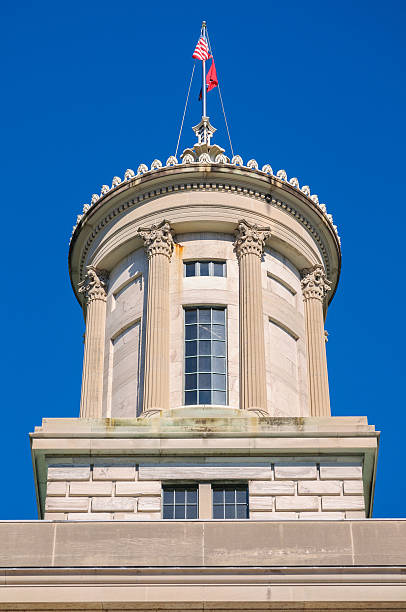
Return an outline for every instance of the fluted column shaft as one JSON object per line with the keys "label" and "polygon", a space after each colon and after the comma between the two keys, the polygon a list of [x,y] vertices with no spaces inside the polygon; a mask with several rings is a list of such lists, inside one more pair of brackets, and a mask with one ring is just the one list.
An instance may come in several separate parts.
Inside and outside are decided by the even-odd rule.
{"label": "fluted column shaft", "polygon": [[262,287],[261,272],[261,259],[266,238],[270,235],[268,228],[259,228],[255,225],[250,225],[244,220],[239,222],[236,234],[235,249],[239,260],[240,310],[239,314],[240,328],[240,405],[241,409],[260,409],[266,411],[267,407],[267,397],[265,357]]}
{"label": "fluted column shaft", "polygon": [[323,309],[323,301],[326,294],[330,289],[330,283],[326,278],[322,265],[318,265],[302,271],[302,286],[304,302],[306,332],[308,375],[310,399],[310,416],[322,417],[331,416],[328,376],[325,340]]}
{"label": "fluted column shaft", "polygon": [[169,409],[169,363],[170,329],[169,300],[169,285],[170,261],[173,249],[173,233],[168,222],[164,221],[158,225],[154,225],[149,228],[139,228],[138,235],[143,238],[149,262],[148,267],[148,288],[145,351],[144,383],[143,412],[153,409]]}
{"label": "fluted column shaft", "polygon": [[106,312],[106,297],[107,275],[105,271],[88,266],[85,278],[79,285],[79,292],[84,294],[86,305],[86,326],[81,396],[80,417],[87,418],[102,418],[102,410],[103,373],[104,359],[105,334]]}

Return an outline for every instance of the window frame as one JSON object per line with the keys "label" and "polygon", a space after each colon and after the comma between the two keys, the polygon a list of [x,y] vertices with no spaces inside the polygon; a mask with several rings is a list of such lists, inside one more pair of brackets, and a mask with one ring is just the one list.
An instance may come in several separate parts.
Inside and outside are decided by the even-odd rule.
{"label": "window frame", "polygon": [[[182,305],[183,313],[183,406],[195,406],[210,405],[227,406],[229,397],[228,388],[228,320],[227,305],[205,304],[197,305]],[[186,322],[186,312],[194,310],[199,311],[199,309],[210,309],[211,313],[210,318],[210,328],[212,331],[212,326],[219,323],[213,323],[213,319],[212,310],[222,310],[224,313],[224,338],[225,352],[224,356],[213,354],[213,346],[211,345],[209,358],[211,359],[210,372],[206,372],[212,377],[217,374],[224,377],[225,380],[224,389],[214,389],[212,380],[211,383],[210,396],[210,402],[200,403],[200,392],[206,390],[199,387],[199,375],[206,373],[199,370],[199,357],[205,357],[199,353],[199,344],[197,348],[196,355],[187,355],[187,343],[192,340],[186,338],[186,331],[187,325],[193,325]],[[213,371],[213,358],[217,358],[224,359],[224,373]],[[196,375],[196,387],[193,389],[186,389],[187,384],[186,377],[189,373]],[[193,372],[186,372],[186,359],[188,358],[196,358],[196,370]],[[197,399],[196,403],[186,403],[186,393],[190,391],[195,391],[197,395]],[[223,404],[213,402],[213,396],[216,391],[225,394],[225,400]],[[199,324],[199,314],[197,316],[195,324],[198,330]],[[212,332],[209,342],[213,341]],[[197,344],[200,338],[196,338]]]}
{"label": "window frame", "polygon": [[[248,482],[238,480],[234,482],[229,480],[219,481],[194,481],[180,480],[178,481],[162,482],[162,507],[161,516],[162,520],[175,521],[180,520],[184,521],[205,520],[227,521],[250,520],[249,491],[249,487]],[[246,517],[232,517],[214,518],[214,498],[213,491],[216,487],[224,489],[228,487],[236,489],[237,487],[244,488],[246,497],[246,502],[239,502],[239,505],[244,505],[246,508]],[[190,504],[196,506],[197,510],[197,514],[196,518],[186,518],[187,510],[187,500],[185,506],[185,518],[179,518],[175,517],[175,513],[176,504],[165,504],[165,490],[172,489],[176,490],[176,488],[185,490],[194,488],[197,492],[196,504]],[[174,507],[173,517],[164,517],[164,510],[165,506]],[[223,505],[225,506],[225,500]]]}
{"label": "window frame", "polygon": [[[167,520],[195,520],[199,518],[199,493],[200,489],[198,483],[192,482],[194,483],[162,483],[162,519]],[[189,490],[196,490],[196,503],[188,503],[188,496],[187,494]],[[171,488],[173,491],[173,503],[165,503],[165,493],[169,493]],[[177,488],[179,493],[184,492],[184,503],[176,503],[176,496]],[[188,512],[188,507],[196,507],[196,516],[194,517],[187,516]],[[165,517],[165,507],[173,508],[173,517]],[[184,516],[182,517],[176,516],[176,511],[177,507],[184,507]]]}
{"label": "window frame", "polygon": [[[250,515],[249,508],[249,490],[248,483],[236,482],[220,482],[216,483],[211,483],[212,499],[212,520],[248,520]],[[222,502],[216,502],[214,493],[216,489],[224,491]],[[233,501],[227,500],[226,495],[227,489],[233,489],[234,491]],[[245,496],[245,501],[238,501],[237,490],[244,490]],[[223,508],[223,516],[219,517],[215,517],[215,506]],[[226,517],[227,506],[234,507],[234,516],[230,517]],[[246,516],[238,516],[238,507],[244,507]]]}
{"label": "window frame", "polygon": [[[184,278],[191,278],[200,277],[207,278],[211,277],[218,278],[227,278],[227,260],[223,259],[204,259],[195,259],[183,260],[183,274]],[[200,264],[207,263],[209,264],[209,275],[200,275]],[[218,275],[214,274],[214,263],[222,264],[223,268],[223,275]],[[187,264],[195,264],[195,274],[188,276],[186,275]]]}

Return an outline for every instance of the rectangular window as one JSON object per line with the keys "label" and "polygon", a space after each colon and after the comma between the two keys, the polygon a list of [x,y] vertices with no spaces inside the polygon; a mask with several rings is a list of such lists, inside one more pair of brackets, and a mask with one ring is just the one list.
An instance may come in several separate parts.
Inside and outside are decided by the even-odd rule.
{"label": "rectangular window", "polygon": [[236,485],[212,485],[213,519],[245,519],[249,518],[248,494],[248,489],[247,485],[240,484]]}
{"label": "rectangular window", "polygon": [[196,308],[186,308],[184,312],[185,318],[185,405],[200,405],[205,404],[226,405],[227,401],[226,386],[226,357],[227,353],[226,338],[226,308],[214,307],[198,307]]}
{"label": "rectangular window", "polygon": [[203,260],[201,261],[190,261],[184,262],[184,277],[203,276],[209,276],[226,277],[226,261],[217,261]]}
{"label": "rectangular window", "polygon": [[198,519],[198,485],[172,485],[163,487],[163,519]]}

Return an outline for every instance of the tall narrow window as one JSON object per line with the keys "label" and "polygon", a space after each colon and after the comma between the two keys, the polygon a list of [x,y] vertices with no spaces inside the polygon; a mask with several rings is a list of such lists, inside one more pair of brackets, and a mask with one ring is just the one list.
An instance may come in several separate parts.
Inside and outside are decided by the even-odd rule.
{"label": "tall narrow window", "polygon": [[185,308],[185,405],[210,404],[225,405],[227,400],[226,391],[226,312],[225,308],[212,307]]}

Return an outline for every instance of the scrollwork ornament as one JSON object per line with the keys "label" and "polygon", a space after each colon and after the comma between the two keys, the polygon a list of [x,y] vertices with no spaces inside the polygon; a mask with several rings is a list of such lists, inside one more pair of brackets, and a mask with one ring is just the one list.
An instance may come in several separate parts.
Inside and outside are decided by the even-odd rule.
{"label": "scrollwork ornament", "polygon": [[162,168],[162,162],[160,160],[156,159],[152,162],[151,166],[151,170],[157,170],[161,168]]}
{"label": "scrollwork ornament", "polygon": [[168,221],[164,220],[158,224],[154,224],[146,228],[139,227],[137,232],[137,236],[143,238],[145,250],[149,260],[152,256],[160,254],[167,256],[170,260],[174,247],[174,233]]}
{"label": "scrollwork ornament", "polygon": [[166,164],[166,166],[173,166],[178,164],[178,161],[176,157],[175,156],[171,156],[167,159]]}
{"label": "scrollwork ornament", "polygon": [[329,290],[330,292],[332,283],[327,279],[324,268],[321,264],[316,264],[314,267],[302,269],[302,277],[301,284],[304,302],[310,299],[318,299],[322,301],[326,295]]}
{"label": "scrollwork ornament", "polygon": [[219,153],[215,158],[215,163],[219,163],[224,164],[228,162],[228,160],[226,156],[222,153]]}
{"label": "scrollwork ornament", "polygon": [[120,177],[116,176],[114,176],[112,182],[112,188],[113,188],[117,186],[122,183],[122,181]]}
{"label": "scrollwork ornament", "polygon": [[276,175],[277,177],[278,178],[283,181],[287,181],[287,174],[285,170],[281,169],[279,170],[278,170]]}
{"label": "scrollwork ornament", "polygon": [[263,172],[269,175],[273,175],[273,170],[270,164],[265,164],[262,168],[262,172]]}
{"label": "scrollwork ornament", "polygon": [[236,155],[232,157],[231,164],[238,166],[243,166],[243,161],[241,157],[242,156]]}
{"label": "scrollwork ornament", "polygon": [[86,274],[83,280],[78,285],[78,292],[84,296],[86,304],[88,304],[94,300],[99,300],[106,301],[107,292],[108,272],[105,270],[99,270],[92,266],[87,266],[86,270]]}
{"label": "scrollwork ornament", "polygon": [[140,164],[138,167],[137,172],[137,176],[140,176],[148,172],[148,167],[144,164]]}
{"label": "scrollwork ornament", "polygon": [[133,170],[131,169],[127,169],[124,175],[124,180],[126,181],[130,180],[135,177],[135,174]]}
{"label": "scrollwork ornament", "polygon": [[202,153],[199,157],[198,161],[200,162],[198,163],[210,164],[212,160],[211,159],[209,154],[207,153]]}
{"label": "scrollwork ornament", "polygon": [[103,196],[107,194],[110,190],[110,187],[107,185],[102,185],[101,190],[101,196]]}
{"label": "scrollwork ornament", "polygon": [[256,160],[254,159],[250,159],[247,163],[247,168],[253,169],[254,170],[258,170],[258,164]]}
{"label": "scrollwork ornament", "polygon": [[266,239],[272,235],[269,227],[259,227],[255,224],[252,225],[245,220],[241,220],[238,224],[236,231],[234,232],[236,239],[234,243],[234,247],[238,258],[247,254],[254,254],[261,258],[264,250]]}
{"label": "scrollwork ornament", "polygon": [[186,164],[193,163],[195,160],[192,154],[188,153],[189,154],[184,155],[182,159],[182,164]]}
{"label": "scrollwork ornament", "polygon": [[299,189],[299,182],[297,178],[296,177],[292,177],[289,181],[290,185],[291,185],[296,188]]}
{"label": "scrollwork ornament", "polygon": [[96,203],[100,198],[99,194],[93,194],[91,200],[91,205],[97,204]]}

